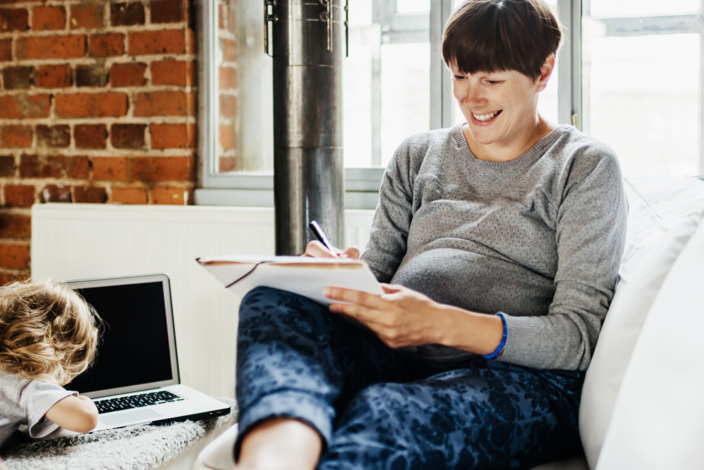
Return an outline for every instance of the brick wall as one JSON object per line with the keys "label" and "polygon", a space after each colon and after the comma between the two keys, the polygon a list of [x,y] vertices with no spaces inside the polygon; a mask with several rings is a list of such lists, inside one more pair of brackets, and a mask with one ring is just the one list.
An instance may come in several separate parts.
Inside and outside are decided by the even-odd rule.
{"label": "brick wall", "polygon": [[55,202],[150,204],[191,204],[196,178],[195,136],[196,132],[196,61],[193,0],[152,0],[117,2],[102,0],[0,0],[0,285],[30,274],[31,207],[34,203]]}

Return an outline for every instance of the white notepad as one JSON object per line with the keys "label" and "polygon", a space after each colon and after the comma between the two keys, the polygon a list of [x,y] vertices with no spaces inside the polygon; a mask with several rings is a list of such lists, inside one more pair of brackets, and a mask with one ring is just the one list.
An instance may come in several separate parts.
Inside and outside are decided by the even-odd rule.
{"label": "white notepad", "polygon": [[195,260],[206,269],[232,292],[241,297],[255,287],[264,286],[285,290],[308,297],[324,304],[330,304],[332,301],[324,296],[323,292],[326,287],[343,287],[379,295],[383,294],[383,290],[365,261],[343,258],[323,258],[284,256],[228,255],[214,258],[199,258]]}

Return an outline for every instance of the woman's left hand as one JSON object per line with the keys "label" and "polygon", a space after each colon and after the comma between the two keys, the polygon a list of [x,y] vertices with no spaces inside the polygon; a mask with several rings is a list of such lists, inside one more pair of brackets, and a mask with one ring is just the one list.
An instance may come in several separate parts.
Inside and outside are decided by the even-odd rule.
{"label": "woman's left hand", "polygon": [[380,339],[391,348],[397,348],[421,345],[440,342],[437,335],[440,318],[437,311],[441,305],[424,295],[405,287],[398,285],[381,284],[384,291],[384,295],[375,295],[360,291],[334,287],[330,287],[325,290],[325,295],[332,300],[339,301],[346,303],[331,303],[330,311],[346,315],[365,325],[377,334]]}

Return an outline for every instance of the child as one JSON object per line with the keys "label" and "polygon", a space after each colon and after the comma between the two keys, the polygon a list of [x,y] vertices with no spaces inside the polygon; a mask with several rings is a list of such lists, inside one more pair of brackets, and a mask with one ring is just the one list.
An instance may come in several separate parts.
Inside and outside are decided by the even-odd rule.
{"label": "child", "polygon": [[30,437],[45,437],[59,427],[76,432],[89,432],[96,426],[98,411],[91,399],[66,390],[62,387],[85,370],[94,360],[97,345],[99,317],[76,292],[61,284],[49,281],[40,283],[18,282],[0,289],[0,446],[23,424],[27,425]]}

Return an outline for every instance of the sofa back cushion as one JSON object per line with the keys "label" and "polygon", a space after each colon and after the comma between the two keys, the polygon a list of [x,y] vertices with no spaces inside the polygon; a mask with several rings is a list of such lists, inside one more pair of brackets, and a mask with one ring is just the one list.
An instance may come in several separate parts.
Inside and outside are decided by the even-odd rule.
{"label": "sofa back cushion", "polygon": [[620,278],[609,312],[606,317],[591,363],[586,375],[580,410],[580,431],[585,452],[590,468],[595,467],[611,421],[615,403],[642,327],[671,268],[698,227],[704,213],[704,182],[692,177],[659,177],[655,178],[635,178],[626,180],[626,190],[629,203],[629,212],[626,247],[620,271]]}
{"label": "sofa back cushion", "polygon": [[704,276],[704,224],[700,224],[697,230],[684,248],[672,267],[646,318],[634,350],[613,409],[613,413],[596,470],[627,469],[653,470],[668,469],[704,469],[704,446],[701,441],[704,434],[704,369],[701,362],[704,357],[704,342],[701,335],[704,330],[704,310],[701,293]]}

